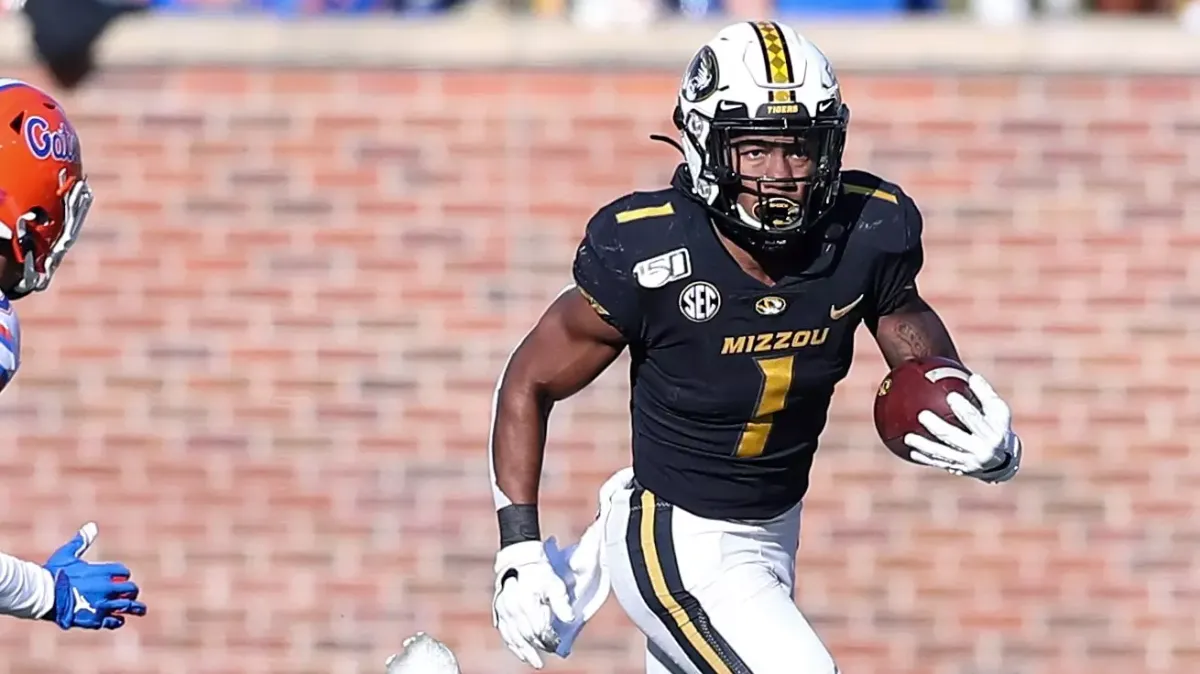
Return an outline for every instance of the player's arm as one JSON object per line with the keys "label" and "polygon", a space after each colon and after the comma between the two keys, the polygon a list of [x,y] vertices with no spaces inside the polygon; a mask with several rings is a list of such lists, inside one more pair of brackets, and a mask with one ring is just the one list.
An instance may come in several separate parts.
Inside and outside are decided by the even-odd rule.
{"label": "player's arm", "polygon": [[865,320],[889,367],[893,368],[907,360],[925,357],[940,356],[959,360],[957,349],[944,323],[935,311],[918,293],[917,277],[923,267],[924,255],[922,241],[923,219],[915,203],[905,195],[901,195],[898,218],[893,229],[894,235],[886,244],[876,269],[871,305]]}
{"label": "player's arm", "polygon": [[126,616],[140,616],[146,613],[146,605],[137,600],[140,590],[136,583],[130,581],[131,572],[124,564],[105,562],[94,563],[83,560],[83,556],[99,534],[95,523],[87,523],[42,565],[0,553],[0,614],[27,619],[53,621],[63,629],[116,629],[124,625]]}
{"label": "player's arm", "polygon": [[918,293],[914,285],[907,299],[889,313],[868,320],[868,325],[889,367],[894,368],[906,360],[937,356],[960,360],[957,350],[946,326],[936,312]]}
{"label": "player's arm", "polygon": [[553,570],[541,540],[537,503],[549,415],[555,403],[577,393],[605,370],[640,332],[641,316],[638,289],[622,256],[624,249],[615,232],[615,221],[603,211],[593,219],[577,252],[573,269],[575,283],[561,293],[513,353],[501,377],[496,396],[490,452],[494,496],[500,532],[500,546],[494,565],[493,621],[508,648],[523,661],[541,669],[541,652],[554,652],[560,642],[549,614],[566,624],[574,619],[566,586]]}
{"label": "player's arm", "polygon": [[490,453],[494,496],[500,533],[500,547],[495,558],[495,592],[493,598],[493,621],[506,645],[519,659],[539,669],[542,665],[541,652],[555,652],[559,641],[546,607],[562,622],[569,623],[573,617],[565,584],[554,572],[541,541],[537,503],[549,416],[555,403],[581,390],[613,362],[624,346],[620,333],[599,316],[579,289],[572,286],[560,294],[511,356],[497,389]]}
{"label": "player's arm", "polygon": [[492,431],[491,453],[495,504],[499,520],[501,547],[525,540],[540,540],[536,505],[549,415],[555,403],[577,393],[608,367],[630,341],[640,335],[642,320],[640,293],[625,254],[630,229],[619,227],[610,209],[602,209],[589,222],[575,255],[572,268],[574,286],[564,289],[513,353],[498,386]]}
{"label": "player's arm", "polygon": [[618,330],[601,318],[579,287],[571,287],[558,296],[533,329],[516,348],[502,376],[497,396],[492,441],[495,493],[502,546],[525,540],[540,540],[536,507],[549,417],[554,404],[576,393],[590,383],[616,359],[626,343]]}
{"label": "player's arm", "polygon": [[50,612],[54,601],[54,581],[50,572],[38,564],[0,552],[0,614],[27,619],[38,619]]}
{"label": "player's arm", "polygon": [[[941,356],[961,362],[957,349],[943,321],[917,291],[916,280],[923,264],[922,221],[919,211],[910,198],[901,199],[903,230],[906,235],[902,245],[884,255],[877,269],[873,303],[866,322],[890,368],[914,358]],[[988,482],[1004,482],[1015,476],[1020,464],[1021,442],[1012,429],[1010,408],[982,376],[974,372],[968,383],[980,406],[975,406],[958,393],[950,393],[947,402],[963,426],[956,427],[931,412],[921,412],[918,418],[932,437],[910,434],[904,440],[913,451],[914,460]]]}

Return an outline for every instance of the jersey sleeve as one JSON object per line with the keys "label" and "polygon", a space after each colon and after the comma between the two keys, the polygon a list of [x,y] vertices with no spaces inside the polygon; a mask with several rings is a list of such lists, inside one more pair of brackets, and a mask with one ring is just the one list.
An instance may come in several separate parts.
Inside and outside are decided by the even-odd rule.
{"label": "jersey sleeve", "polygon": [[889,315],[918,297],[916,280],[925,260],[922,242],[923,219],[921,213],[911,198],[901,192],[899,202],[899,228],[903,233],[895,245],[884,251],[878,267],[875,279],[873,312],[876,317]]}
{"label": "jersey sleeve", "polygon": [[578,289],[602,318],[620,332],[626,340],[632,342],[640,335],[642,320],[639,290],[626,257],[624,248],[617,236],[615,219],[608,213],[602,211],[592,219],[576,252],[573,267],[573,276]]}

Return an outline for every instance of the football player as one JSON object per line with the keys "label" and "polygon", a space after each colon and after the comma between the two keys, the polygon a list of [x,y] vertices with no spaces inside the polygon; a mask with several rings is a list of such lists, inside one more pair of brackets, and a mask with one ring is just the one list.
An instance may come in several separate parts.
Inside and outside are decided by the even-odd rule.
{"label": "football player", "polygon": [[[834,659],[792,600],[801,506],[834,387],[849,373],[857,324],[866,324],[890,367],[920,356],[959,357],[943,322],[916,289],[923,261],[921,212],[901,186],[868,172],[841,167],[850,114],[831,63],[813,43],[784,24],[751,21],[728,26],[695,53],[683,77],[673,116],[684,160],[665,189],[627,194],[600,209],[588,224],[573,263],[574,285],[560,294],[512,354],[498,385],[490,449],[501,542],[495,561],[494,622],[509,649],[536,668],[559,643],[554,624],[578,619],[540,538],[537,501],[548,416],[554,404],[587,386],[628,347],[630,355],[633,479],[614,496],[604,526],[603,555],[613,594],[647,639],[647,671],[661,673],[833,674]],[[1010,480],[1018,470],[1022,446],[1011,428],[1009,407],[978,374],[969,381],[980,408],[953,393],[950,403],[966,431],[928,413],[920,416],[932,439],[911,435],[907,440],[914,460],[991,484]]]}
{"label": "football player", "polygon": [[[17,80],[0,79],[0,240],[0,274],[0,389],[9,384],[20,365],[20,325],[11,302],[47,288],[68,249],[76,240],[93,198],[83,170],[78,136],[59,103],[41,89]],[[127,567],[118,563],[91,563],[82,558],[99,533],[95,523],[86,524],[42,565],[0,553],[0,614],[53,621],[64,629],[118,629],[128,616],[145,615],[146,605],[138,600],[139,589]]]}

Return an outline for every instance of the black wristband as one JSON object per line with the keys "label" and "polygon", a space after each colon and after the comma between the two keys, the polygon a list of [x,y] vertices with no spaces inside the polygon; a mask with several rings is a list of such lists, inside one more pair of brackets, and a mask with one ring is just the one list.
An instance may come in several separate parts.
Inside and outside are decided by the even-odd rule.
{"label": "black wristband", "polygon": [[541,541],[537,504],[514,504],[503,507],[497,511],[497,515],[500,533],[500,547],[503,548],[513,544],[533,540]]}

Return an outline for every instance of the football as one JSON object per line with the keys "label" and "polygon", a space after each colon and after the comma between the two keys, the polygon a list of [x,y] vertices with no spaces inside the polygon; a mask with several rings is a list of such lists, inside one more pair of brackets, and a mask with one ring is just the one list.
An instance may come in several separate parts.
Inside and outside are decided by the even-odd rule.
{"label": "football", "polygon": [[963,364],[948,358],[932,357],[907,361],[891,370],[878,387],[874,405],[874,422],[880,438],[888,449],[898,457],[911,462],[910,455],[911,449],[902,440],[909,432],[937,440],[918,422],[918,413],[927,409],[957,427],[963,427],[947,403],[946,397],[949,392],[958,392],[973,404],[980,404],[968,387],[970,372]]}

